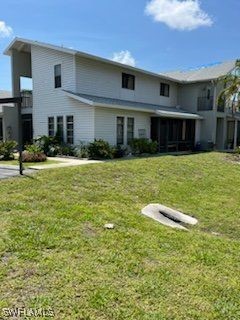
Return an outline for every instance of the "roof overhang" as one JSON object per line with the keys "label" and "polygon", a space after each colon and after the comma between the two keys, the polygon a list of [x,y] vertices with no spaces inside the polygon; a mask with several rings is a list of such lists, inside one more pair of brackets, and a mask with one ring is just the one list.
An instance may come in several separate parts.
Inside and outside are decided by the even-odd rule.
{"label": "roof overhang", "polygon": [[160,110],[156,110],[156,115],[158,115],[160,117],[168,118],[183,119],[187,119],[202,120],[203,118],[203,117],[197,114],[194,114],[185,112],[181,112],[181,110],[177,111],[173,111],[169,110],[170,111]]}
{"label": "roof overhang", "polygon": [[112,104],[111,102],[107,103],[102,103],[88,99],[79,95],[80,94],[75,94],[64,90],[65,94],[69,97],[80,102],[88,105],[94,107],[100,107],[112,109],[118,109],[131,111],[148,113],[152,116],[164,117],[165,118],[186,119],[192,119],[201,120],[204,118],[203,117],[197,114],[195,114],[189,113],[180,109],[181,110],[171,110],[171,107],[169,107],[169,110],[159,110],[158,107],[150,109],[151,108],[135,107],[130,105]]}
{"label": "roof overhang", "polygon": [[155,110],[141,108],[141,109],[134,107],[130,106],[126,106],[114,104],[115,105],[105,103],[95,102],[91,100],[87,99],[75,94],[65,91],[64,91],[68,97],[69,97],[80,102],[88,105],[94,107],[100,107],[114,109],[119,109],[133,111],[144,112],[152,114],[156,113],[155,112]]}

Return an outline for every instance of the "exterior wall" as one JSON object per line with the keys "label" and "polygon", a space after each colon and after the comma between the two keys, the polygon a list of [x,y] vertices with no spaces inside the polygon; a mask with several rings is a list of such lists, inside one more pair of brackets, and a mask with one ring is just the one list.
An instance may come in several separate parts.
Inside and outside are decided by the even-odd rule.
{"label": "exterior wall", "polygon": [[[212,82],[180,85],[170,81],[162,80],[162,82],[170,84],[170,98],[160,96],[160,87],[161,79],[128,70],[123,67],[113,66],[103,62],[94,61],[90,59],[76,56],[58,51],[32,45],[31,53],[24,53],[13,50],[12,57],[13,95],[20,95],[20,76],[33,77],[33,136],[48,135],[48,116],[54,116],[56,121],[56,116],[64,116],[64,124],[66,128],[66,115],[74,115],[74,140],[76,145],[81,141],[88,142],[96,138],[101,138],[108,141],[112,144],[116,144],[116,116],[135,117],[135,137],[138,137],[138,129],[145,129],[148,137],[150,138],[150,114],[142,112],[103,108],[93,108],[66,96],[63,89],[75,92],[120,99],[167,106],[172,107],[179,105],[190,112],[197,113],[203,116],[204,120],[198,123],[196,139],[205,142],[211,141],[216,144],[218,131],[225,143],[227,139],[227,112],[217,112],[215,104],[212,111],[197,111],[198,97],[204,96],[204,88],[211,89],[211,95],[216,98],[222,87],[218,84],[215,91]],[[4,114],[4,126],[14,128],[14,137],[17,141],[17,111],[5,109]],[[122,89],[122,72],[135,75],[135,91]],[[54,67],[57,63],[62,65],[62,88],[54,88]],[[217,130],[217,117],[224,119],[223,133]]]}
{"label": "exterior wall", "polygon": [[3,106],[3,139],[6,140],[13,140],[18,141],[18,111],[17,107],[9,106]]}
{"label": "exterior wall", "polygon": [[203,97],[206,91],[205,89],[210,89],[212,97],[214,94],[214,89],[213,85],[209,82],[205,82],[203,83],[198,83],[181,85],[179,89],[179,104],[182,108],[194,113],[198,113],[200,115],[204,118],[198,125],[201,128],[198,128],[198,133],[196,136],[197,141],[196,142],[200,141],[202,143],[203,147],[207,146],[208,141],[215,142],[216,136],[215,138],[216,126],[216,117],[214,111],[198,111],[198,98]]}
{"label": "exterior wall", "polygon": [[117,129],[117,117],[125,117],[124,125],[124,129],[125,143],[126,145],[127,135],[127,117],[132,117],[135,119],[134,124],[134,137],[137,138],[139,137],[139,129],[146,129],[146,137],[150,139],[150,125],[151,123],[150,114],[141,112],[133,111],[129,111],[117,109],[101,108],[96,108],[95,113],[95,139],[103,139],[107,141],[112,145],[116,145],[117,139],[116,133]]}
{"label": "exterior wall", "polygon": [[[75,58],[71,55],[48,49],[32,46],[32,57],[33,91],[33,133],[34,137],[48,134],[48,117],[53,116],[55,117],[55,128],[56,126],[56,116],[64,116],[64,127],[66,128],[66,115],[74,115],[74,140],[76,145],[80,141],[92,141],[94,138],[94,108],[82,104],[66,96],[63,89],[68,90],[75,91]],[[54,65],[56,65],[61,63],[62,69],[62,88],[55,88],[54,83]]]}
{"label": "exterior wall", "polygon": [[[86,58],[76,57],[76,90],[78,93],[82,93],[113,98],[133,101],[150,103],[172,107],[176,107],[177,103],[178,86],[173,82],[162,80],[136,72],[130,71],[121,67],[109,65],[106,63],[94,61]],[[122,89],[122,71],[134,75],[135,75],[135,90]],[[160,96],[160,83],[162,82],[170,84],[170,98]]]}
{"label": "exterior wall", "polygon": [[178,103],[182,108],[189,111],[194,113],[198,113],[198,97],[203,97],[205,93],[204,89],[210,89],[211,91],[211,96],[215,95],[214,94],[214,88],[211,82],[205,82],[203,83],[185,84],[179,86]]}
{"label": "exterior wall", "polygon": [[11,58],[12,76],[12,88],[13,96],[19,96],[20,94],[20,77],[27,77],[31,78],[32,77],[31,60],[31,54],[29,53],[19,52],[13,49]]}

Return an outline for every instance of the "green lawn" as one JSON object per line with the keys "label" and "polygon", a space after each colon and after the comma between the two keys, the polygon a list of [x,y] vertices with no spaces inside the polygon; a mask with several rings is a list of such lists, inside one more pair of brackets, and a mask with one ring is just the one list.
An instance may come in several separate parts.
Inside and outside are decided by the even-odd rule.
{"label": "green lawn", "polygon": [[[52,307],[56,314],[55,319],[78,319],[189,320],[199,319],[234,320],[240,319],[240,282],[239,278],[240,264],[240,165],[226,160],[227,155],[222,153],[206,153],[197,155],[181,156],[168,156],[111,162],[93,165],[43,171],[26,178],[11,179],[0,182],[0,308],[16,306],[37,307]],[[200,223],[187,232],[167,228],[139,214],[141,208],[148,204],[157,202],[179,209],[198,218]],[[117,227],[113,230],[105,230],[102,226],[106,223],[114,223]]]}
{"label": "green lawn", "polygon": [[[61,162],[54,160],[49,160],[47,159],[46,161],[42,162],[30,162],[26,163],[28,162],[23,163],[23,166],[26,167],[34,166],[45,165],[60,163],[61,163]],[[1,159],[0,163],[0,167],[2,165],[19,165],[19,164],[18,160],[14,160],[2,161]]]}

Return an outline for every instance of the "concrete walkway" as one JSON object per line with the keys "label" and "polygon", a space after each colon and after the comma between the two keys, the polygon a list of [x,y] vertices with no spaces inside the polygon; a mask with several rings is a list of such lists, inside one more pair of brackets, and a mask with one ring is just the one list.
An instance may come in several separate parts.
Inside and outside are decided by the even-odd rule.
{"label": "concrete walkway", "polygon": [[[0,168],[0,180],[2,179],[6,179],[8,178],[20,176],[19,171],[19,167],[17,166],[13,166],[1,165]],[[33,173],[33,170],[32,170],[26,169],[28,170],[24,170],[24,174],[23,176],[27,174]]]}
{"label": "concrete walkway", "polygon": [[63,157],[48,157],[48,161],[49,160],[59,161],[59,163],[49,164],[50,165],[45,164],[41,165],[41,164],[29,167],[29,169],[40,170],[50,169],[67,167],[78,166],[92,164],[98,163],[102,163],[102,161],[93,160],[83,159],[61,158]]}

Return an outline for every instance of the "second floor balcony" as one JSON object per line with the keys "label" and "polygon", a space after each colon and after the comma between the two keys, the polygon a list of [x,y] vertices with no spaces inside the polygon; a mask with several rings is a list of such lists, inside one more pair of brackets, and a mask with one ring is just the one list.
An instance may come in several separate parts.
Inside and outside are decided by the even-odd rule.
{"label": "second floor balcony", "polygon": [[22,108],[32,108],[33,104],[33,102],[32,91],[28,90],[30,91],[26,90],[25,92],[25,90],[21,92],[21,96],[23,99],[22,104]]}

